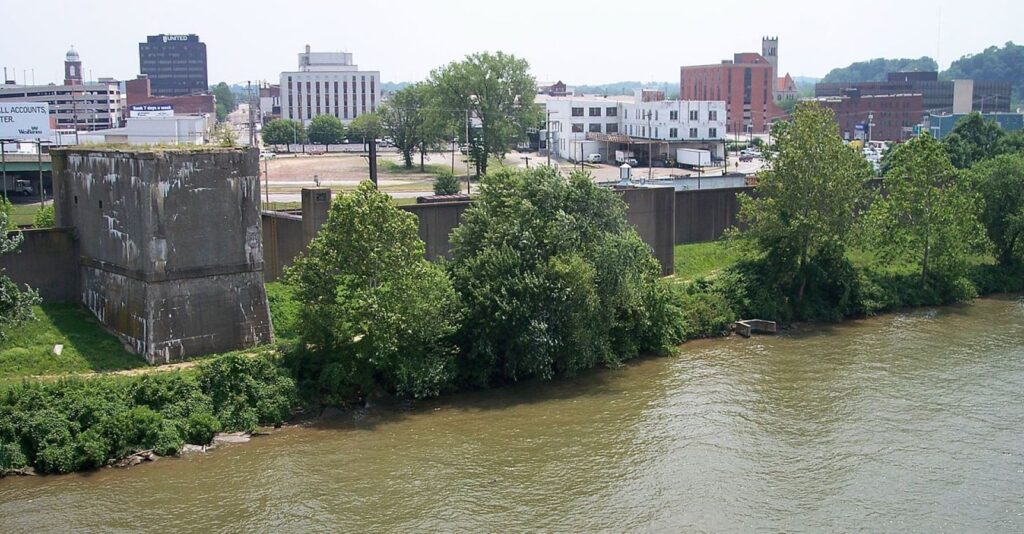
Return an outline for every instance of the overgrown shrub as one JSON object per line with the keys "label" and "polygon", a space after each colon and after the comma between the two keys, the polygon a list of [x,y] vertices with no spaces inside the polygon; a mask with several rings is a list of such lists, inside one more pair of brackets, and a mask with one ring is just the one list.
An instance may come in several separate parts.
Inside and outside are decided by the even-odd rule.
{"label": "overgrown shrub", "polygon": [[454,195],[460,193],[460,184],[458,178],[449,172],[441,172],[436,178],[433,185],[434,195]]}
{"label": "overgrown shrub", "polygon": [[35,213],[33,223],[33,227],[38,229],[49,228],[53,228],[55,225],[55,209],[52,203],[44,206]]}
{"label": "overgrown shrub", "polygon": [[266,357],[260,356],[252,357],[239,354],[230,354],[199,364],[197,381],[203,392],[210,397],[215,413],[226,431],[250,430],[259,425],[276,425],[284,421],[289,415],[296,398],[294,382],[285,372]]}

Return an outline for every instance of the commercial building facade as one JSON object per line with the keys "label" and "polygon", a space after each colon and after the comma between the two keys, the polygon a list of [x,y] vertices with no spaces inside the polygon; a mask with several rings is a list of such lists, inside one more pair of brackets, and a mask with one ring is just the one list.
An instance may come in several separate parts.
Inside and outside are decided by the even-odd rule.
{"label": "commercial building facade", "polygon": [[207,50],[196,34],[180,35],[159,34],[146,37],[147,41],[139,44],[140,73],[151,80],[152,95],[157,96],[180,96],[204,93],[209,90],[207,65]]}
{"label": "commercial building facade", "polygon": [[914,136],[914,127],[920,124],[923,113],[923,98],[921,94],[869,95],[861,95],[855,90],[851,90],[842,96],[820,98],[816,100],[834,112],[841,136],[847,140],[858,140],[901,141]]}
{"label": "commercial building facade", "polygon": [[0,101],[44,102],[48,103],[53,127],[57,129],[68,129],[86,131],[116,127],[120,125],[123,117],[123,110],[121,94],[117,83],[83,83],[74,85],[44,85],[40,86],[8,85],[0,86]]}
{"label": "commercial building facade", "polygon": [[[959,121],[968,115],[964,113],[956,114],[930,114],[925,117],[925,121],[922,125],[922,129],[938,139],[942,139],[952,131],[958,121]],[[1011,112],[1012,113],[983,113],[982,115],[985,120],[990,120],[995,122],[999,125],[1001,129],[1007,132],[1013,132],[1024,130],[1024,114]]]}
{"label": "commercial building facade", "polygon": [[938,72],[898,72],[888,73],[886,81],[866,82],[818,83],[814,86],[816,98],[829,97],[841,97],[847,89],[855,89],[863,96],[910,94],[921,94],[924,112],[937,114],[966,113],[971,111],[988,112],[1010,112],[1012,83],[1004,81],[959,80],[938,80]]}
{"label": "commercial building facade", "polygon": [[321,115],[331,115],[346,123],[361,115],[375,112],[381,100],[380,72],[360,70],[353,62],[351,52],[312,52],[307,44],[304,53],[298,54],[298,70],[282,72],[280,76],[280,114],[282,118],[301,121],[306,124],[315,117]]}
{"label": "commercial building facade", "polygon": [[134,112],[142,108],[160,107],[171,110],[171,115],[201,115],[205,114],[216,115],[216,97],[206,91],[201,94],[196,94],[168,97],[155,96],[152,92],[151,80],[146,76],[139,76],[137,79],[125,81],[126,111],[126,118],[139,115]]}

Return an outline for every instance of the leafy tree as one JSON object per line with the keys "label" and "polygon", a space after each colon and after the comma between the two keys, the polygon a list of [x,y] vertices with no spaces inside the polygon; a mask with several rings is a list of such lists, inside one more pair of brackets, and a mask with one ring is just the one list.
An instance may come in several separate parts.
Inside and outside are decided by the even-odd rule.
{"label": "leafy tree", "polygon": [[891,59],[879,58],[853,63],[846,67],[832,69],[821,81],[826,83],[885,81],[889,72],[915,71],[938,71],[938,65],[935,60],[929,57],[924,56],[916,59],[906,58]]}
{"label": "leafy tree", "polygon": [[308,130],[308,138],[311,143],[327,145],[340,143],[344,139],[345,131],[344,125],[338,118],[331,115],[318,115],[311,120]]}
{"label": "leafy tree", "polygon": [[865,184],[872,174],[869,164],[854,150],[842,143],[832,111],[812,102],[799,104],[795,109],[792,122],[778,124],[773,128],[774,148],[766,154],[768,168],[759,174],[758,196],[741,195],[740,221],[747,227],[743,235],[754,240],[759,250],[772,258],[777,265],[775,271],[792,277],[780,281],[792,290],[789,295],[799,307],[803,298],[812,265],[826,255],[842,255],[850,240],[860,209],[865,206],[870,194]]}
{"label": "leafy tree", "polygon": [[989,238],[995,247],[997,257],[1002,265],[1012,266],[1024,262],[1024,154],[1006,154],[977,164],[971,168],[984,201],[981,220],[985,226]]}
{"label": "leafy tree", "polygon": [[307,136],[305,128],[302,122],[286,119],[276,119],[264,124],[261,134],[264,144],[274,145],[300,143],[307,143]]}
{"label": "leafy tree", "polygon": [[460,185],[457,177],[449,172],[443,172],[437,176],[434,182],[433,189],[435,195],[452,195],[460,193]]}
{"label": "leafy tree", "polygon": [[596,365],[614,365],[643,351],[663,352],[679,340],[682,318],[674,313],[664,288],[659,284],[660,266],[625,218],[625,206],[612,190],[597,188],[586,173],[575,173],[567,180],[549,166],[522,170],[503,168],[484,177],[479,198],[464,214],[461,223],[452,233],[453,261],[449,264],[452,280],[467,310],[460,337],[463,344],[462,379],[475,385],[572,374]]}
{"label": "leafy tree", "polygon": [[432,88],[425,84],[419,83],[406,87],[395,93],[387,103],[381,106],[379,113],[383,132],[390,137],[402,155],[406,168],[412,168],[412,158],[417,149],[420,153],[420,168],[424,170],[424,157],[429,147],[435,145],[445,138],[445,124],[440,119],[434,101]]}
{"label": "leafy tree", "polygon": [[958,121],[950,133],[944,138],[942,142],[954,166],[961,169],[969,168],[976,162],[996,156],[1003,149],[1002,138],[1006,135],[997,122],[984,119],[980,113],[972,112]]}
{"label": "leafy tree", "polygon": [[503,158],[514,143],[525,138],[527,128],[541,124],[543,120],[541,110],[533,102],[536,91],[536,84],[529,72],[528,61],[500,52],[494,53],[484,52],[470,55],[460,62],[454,62],[434,70],[430,75],[429,82],[436,92],[439,106],[450,113],[451,121],[464,125],[466,109],[479,125],[478,132],[466,139],[465,128],[457,129],[461,142],[472,145],[471,153],[476,162],[478,174],[486,174],[488,158],[492,156]]}
{"label": "leafy tree", "polygon": [[[37,293],[26,286],[23,290],[18,288],[16,284],[0,270],[0,339],[5,338],[8,329],[29,320],[35,320],[33,308],[40,300]],[[21,244],[23,237],[20,232],[8,234],[6,229],[10,227],[9,218],[11,206],[7,200],[0,200],[0,242],[0,255],[11,253]]]}
{"label": "leafy tree", "polygon": [[1008,154],[1024,152],[1024,130],[1017,131],[1008,133],[1001,138],[1000,144],[997,150],[998,154]]}
{"label": "leafy tree", "polygon": [[33,223],[33,227],[38,228],[53,228],[55,225],[55,210],[53,204],[48,204],[37,211],[34,217]]}
{"label": "leafy tree", "polygon": [[348,125],[348,137],[351,139],[361,139],[365,149],[367,139],[375,140],[382,135],[383,129],[381,122],[380,117],[377,113],[365,113],[353,119]]}
{"label": "leafy tree", "polygon": [[235,96],[228,85],[224,82],[220,82],[213,88],[212,92],[215,97],[216,107],[216,115],[218,123],[226,120],[228,114],[236,109],[237,105]]}
{"label": "leafy tree", "polygon": [[236,145],[237,137],[237,133],[231,125],[226,123],[219,123],[214,126],[212,133],[212,142],[223,147],[232,147]]}
{"label": "leafy tree", "polygon": [[980,53],[965,55],[951,64],[949,69],[943,72],[943,78],[950,79],[1004,80],[1013,83],[1013,101],[1019,103],[1024,101],[1024,46],[1014,44],[1012,41],[1006,43],[1004,47],[990,46]]}
{"label": "leafy tree", "polygon": [[943,283],[955,282],[961,279],[966,270],[970,253],[978,251],[985,243],[984,230],[978,220],[980,205],[978,195],[972,191],[969,181],[954,168],[941,143],[926,133],[897,146],[891,157],[891,168],[885,180],[886,194],[875,201],[870,210],[869,237],[885,260],[901,259],[913,262],[920,269],[920,286],[924,286],[934,279]]}
{"label": "leafy tree", "polygon": [[394,207],[388,195],[376,191],[370,182],[363,182],[355,193],[339,196],[332,204],[327,220],[307,251],[288,272],[288,281],[295,286],[296,300],[304,304],[299,325],[302,342],[317,355],[314,363],[306,366],[299,373],[305,381],[313,381],[329,399],[342,402],[355,396],[364,397],[379,387],[398,394],[419,397],[435,395],[452,383],[456,351],[449,339],[456,327],[459,315],[456,294],[442,269],[426,260],[415,216]]}

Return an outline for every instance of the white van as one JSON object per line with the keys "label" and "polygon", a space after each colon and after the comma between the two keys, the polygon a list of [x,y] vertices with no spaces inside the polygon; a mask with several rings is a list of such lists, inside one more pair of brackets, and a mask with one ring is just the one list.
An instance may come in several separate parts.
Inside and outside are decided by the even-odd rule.
{"label": "white van", "polygon": [[601,154],[597,153],[592,153],[587,156],[586,161],[589,163],[600,163],[602,162],[602,158]]}

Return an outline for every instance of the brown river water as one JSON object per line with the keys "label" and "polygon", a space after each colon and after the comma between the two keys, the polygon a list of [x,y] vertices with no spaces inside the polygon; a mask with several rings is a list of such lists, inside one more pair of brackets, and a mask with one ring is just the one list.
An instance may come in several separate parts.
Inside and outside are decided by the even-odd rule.
{"label": "brown river water", "polygon": [[84,474],[0,479],[0,532],[97,531],[297,531],[402,532],[587,531],[715,531],[1024,532],[1024,303],[1015,296],[980,300],[969,306],[920,310],[834,325],[809,326],[774,337],[735,338],[686,343],[677,357],[644,359],[620,369],[590,373],[575,379],[457,395],[421,403],[406,411],[374,410],[280,431],[208,453],[146,464],[128,470],[106,469]]}

